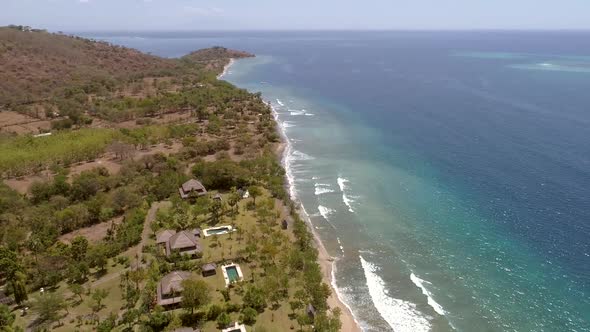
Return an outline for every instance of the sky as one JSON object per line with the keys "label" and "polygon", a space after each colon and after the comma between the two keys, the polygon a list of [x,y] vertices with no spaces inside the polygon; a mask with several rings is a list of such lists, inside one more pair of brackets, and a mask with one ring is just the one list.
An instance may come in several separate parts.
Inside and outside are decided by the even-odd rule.
{"label": "sky", "polygon": [[590,0],[355,0],[138,0],[0,0],[0,25],[17,24],[57,31],[111,31],[116,30],[139,31],[172,30],[376,30],[439,30],[504,29],[543,30],[566,29],[590,30]]}

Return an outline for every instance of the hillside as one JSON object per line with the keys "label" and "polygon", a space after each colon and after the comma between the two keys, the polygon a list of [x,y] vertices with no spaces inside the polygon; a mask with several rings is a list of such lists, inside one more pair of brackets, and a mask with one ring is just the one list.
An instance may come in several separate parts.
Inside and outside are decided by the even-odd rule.
{"label": "hillside", "polygon": [[37,100],[49,97],[72,85],[83,85],[95,81],[105,82],[114,79],[124,79],[144,75],[160,75],[175,69],[179,66],[175,61],[144,54],[136,50],[85,39],[40,31],[34,32],[29,32],[11,28],[0,28],[0,76],[4,79],[0,80],[0,104],[16,103]]}
{"label": "hillside", "polygon": [[23,31],[17,28],[0,27],[0,101],[0,105],[28,103],[67,94],[67,89],[80,87],[88,93],[96,93],[106,89],[108,90],[121,83],[147,77],[163,77],[175,75],[186,69],[186,64],[216,70],[227,58],[251,56],[243,52],[233,51],[220,47],[194,52],[184,57],[182,62],[176,59],[167,59],[146,54],[136,50],[99,41],[41,31]]}

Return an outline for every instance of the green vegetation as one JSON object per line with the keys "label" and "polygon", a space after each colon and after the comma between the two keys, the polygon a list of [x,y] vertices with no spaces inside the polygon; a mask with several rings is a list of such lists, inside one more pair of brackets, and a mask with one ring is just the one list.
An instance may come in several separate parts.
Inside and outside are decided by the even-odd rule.
{"label": "green vegetation", "polygon": [[82,129],[77,131],[59,132],[52,136],[42,137],[23,136],[6,138],[0,140],[0,172],[5,176],[18,176],[32,173],[43,170],[48,166],[57,165],[69,165],[73,163],[94,159],[104,152],[106,148],[112,141],[117,133],[115,131],[106,129]]}

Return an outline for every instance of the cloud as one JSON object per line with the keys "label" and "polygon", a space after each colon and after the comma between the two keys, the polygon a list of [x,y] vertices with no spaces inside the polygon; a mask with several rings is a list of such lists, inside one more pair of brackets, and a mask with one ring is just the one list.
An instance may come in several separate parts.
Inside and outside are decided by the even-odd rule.
{"label": "cloud", "polygon": [[91,0],[79,0],[80,3],[87,3]]}
{"label": "cloud", "polygon": [[183,9],[184,12],[191,15],[204,16],[219,16],[223,14],[224,10],[220,8],[216,7],[202,7],[188,6],[184,6]]}

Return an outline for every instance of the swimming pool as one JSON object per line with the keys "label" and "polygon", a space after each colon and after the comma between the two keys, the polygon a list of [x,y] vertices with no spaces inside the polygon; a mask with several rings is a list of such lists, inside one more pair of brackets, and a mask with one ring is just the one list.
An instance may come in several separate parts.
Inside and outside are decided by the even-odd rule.
{"label": "swimming pool", "polygon": [[239,278],[238,272],[236,266],[231,266],[226,269],[228,276],[228,278],[230,282],[234,282],[239,281],[240,277]]}
{"label": "swimming pool", "polygon": [[226,285],[226,287],[233,283],[241,281],[244,279],[241,269],[237,264],[230,263],[221,267]]}
{"label": "swimming pool", "polygon": [[234,231],[233,227],[231,226],[222,226],[218,227],[210,228],[203,230],[203,233],[206,238],[207,237],[213,235],[218,235],[227,234]]}

